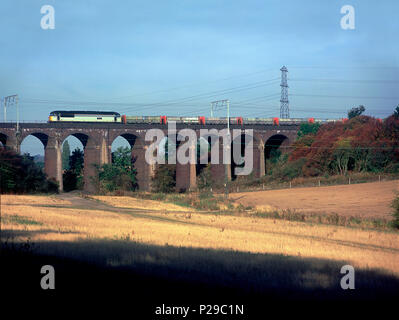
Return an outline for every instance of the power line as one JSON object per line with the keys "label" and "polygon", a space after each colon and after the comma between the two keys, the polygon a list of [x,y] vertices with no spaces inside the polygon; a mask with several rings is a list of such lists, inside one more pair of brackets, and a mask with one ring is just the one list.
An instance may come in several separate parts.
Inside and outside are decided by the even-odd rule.
{"label": "power line", "polygon": [[299,96],[312,97],[331,98],[341,98],[360,99],[378,99],[391,100],[398,99],[399,101],[399,97],[386,97],[368,96],[349,96],[331,95],[324,95],[306,94],[291,94],[291,96]]}
{"label": "power line", "polygon": [[339,70],[346,69],[390,69],[399,68],[399,66],[330,66],[332,65],[326,66],[291,66],[290,64],[290,68],[297,69],[335,69]]}
{"label": "power line", "polygon": [[177,102],[191,101],[196,99],[197,98],[201,97],[202,98],[209,98],[217,96],[221,94],[226,94],[235,92],[239,92],[256,88],[261,87],[267,84],[269,85],[272,84],[278,80],[278,78],[274,78],[276,79],[265,80],[267,81],[261,81],[241,86],[234,87],[232,88],[215,91],[212,92],[199,94],[175,100],[171,100],[163,102],[154,103],[150,103],[146,106],[152,107],[160,105],[166,106]]}
{"label": "power line", "polygon": [[294,81],[299,81],[314,82],[312,81],[321,82],[327,82],[346,83],[378,83],[385,84],[390,83],[394,84],[399,83],[399,80],[359,80],[339,79],[328,79],[324,78],[320,79],[316,78],[290,78],[287,80]]}
{"label": "power line", "polygon": [[[237,103],[243,103],[251,101],[264,100],[262,99],[267,98],[274,97],[271,99],[267,99],[270,100],[277,98],[280,94],[281,93],[276,93],[274,94],[273,94],[262,96],[257,97],[243,100],[235,102],[235,103],[239,104]],[[267,101],[266,99],[265,101]]]}
{"label": "power line", "polygon": [[122,99],[140,96],[159,93],[166,92],[168,92],[178,90],[184,88],[202,85],[203,84],[207,84],[214,83],[222,81],[234,79],[238,78],[242,78],[250,76],[257,74],[268,72],[276,69],[272,68],[269,68],[264,70],[263,70],[246,74],[238,75],[209,81],[196,83],[193,83],[181,86],[165,89],[154,91],[143,93],[127,96],[117,98],[113,98],[110,100]]}
{"label": "power line", "polygon": [[[324,112],[328,113],[333,112],[333,113],[338,112],[342,112],[347,113],[347,110],[338,111],[340,110],[333,111],[324,109],[319,109],[319,107],[312,106],[310,107],[306,107],[300,106],[302,107],[297,106],[300,108],[304,108],[302,109],[297,109],[296,107],[291,110],[294,111],[300,111],[319,112]],[[254,109],[258,109],[260,110],[265,108],[263,107],[267,107],[278,108],[278,106],[276,105],[265,105],[261,104],[256,105],[246,104],[238,104],[240,105],[235,105],[232,107],[237,108]],[[383,111],[371,109],[368,109],[368,111],[375,112],[393,112],[391,111]],[[314,110],[310,110],[311,107]]]}
{"label": "power line", "polygon": [[210,98],[222,94],[232,93],[235,92],[239,92],[256,88],[261,87],[265,85],[269,85],[278,80],[278,77],[273,79],[266,80],[248,84],[225,89],[195,95],[178,99],[152,103],[115,103],[92,101],[75,101],[55,100],[27,98],[22,100],[25,103],[50,104],[65,104],[74,105],[97,106],[101,106],[128,107],[126,108],[122,108],[121,110],[131,109],[131,108],[136,106],[141,107],[140,110],[151,109],[156,106],[169,106],[191,101],[195,100],[198,98]]}

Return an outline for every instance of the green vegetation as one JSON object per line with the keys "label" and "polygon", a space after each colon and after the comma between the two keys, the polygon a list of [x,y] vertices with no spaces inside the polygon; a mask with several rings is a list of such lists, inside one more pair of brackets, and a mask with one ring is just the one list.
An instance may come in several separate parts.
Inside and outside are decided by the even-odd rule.
{"label": "green vegetation", "polygon": [[33,158],[28,154],[20,155],[9,149],[5,148],[0,148],[0,193],[54,193],[58,192],[58,184],[54,181],[46,178],[46,176],[42,169],[35,163]]}
{"label": "green vegetation", "polygon": [[398,105],[395,110],[394,113],[394,115],[395,119],[399,119],[399,105]]}
{"label": "green vegetation", "polygon": [[349,110],[348,113],[348,118],[351,119],[355,117],[359,116],[364,113],[365,109],[366,108],[362,105],[358,106],[360,107],[355,107]]}
{"label": "green vegetation", "polygon": [[313,224],[321,224],[342,226],[349,227],[355,227],[359,228],[383,230],[390,231],[392,222],[386,219],[361,217],[349,216],[349,217],[341,215],[336,214],[306,213],[299,211],[287,209],[288,210],[260,211],[255,211],[254,216],[261,218],[269,218],[282,220],[293,221],[305,222]]}
{"label": "green vegetation", "polygon": [[69,161],[71,152],[70,151],[70,147],[68,141],[66,140],[63,145],[62,152],[62,164],[63,170],[68,170],[70,166],[69,165]]}
{"label": "green vegetation", "polygon": [[4,221],[2,222],[7,223],[11,223],[25,225],[44,225],[40,222],[38,222],[27,217],[15,215],[6,215],[3,217]]}
{"label": "green vegetation", "polygon": [[[82,151],[78,148],[76,148],[69,157],[68,165],[68,169],[64,170],[63,177],[63,183],[64,191],[68,192],[74,190],[83,190],[83,175],[84,159],[84,155]],[[64,158],[64,148],[63,150],[63,156]],[[63,166],[65,164],[63,159]]]}
{"label": "green vegetation", "polygon": [[351,110],[351,114],[358,114],[347,121],[329,123],[319,126],[312,124],[303,124],[298,133],[298,138],[293,145],[292,151],[287,154],[281,154],[278,150],[270,152],[270,157],[266,161],[266,167],[267,175],[265,179],[261,179],[264,184],[268,176],[277,181],[289,181],[295,178],[320,177],[326,177],[338,175],[344,176],[359,173],[399,174],[399,117],[394,114],[383,121],[367,116],[359,115],[365,110],[359,107],[355,111]]}
{"label": "green vegetation", "polygon": [[165,165],[158,165],[155,170],[154,175],[152,179],[152,187],[154,191],[154,192],[161,193],[171,193],[175,191],[176,183],[176,166],[174,165],[169,165],[163,164]]}
{"label": "green vegetation", "polygon": [[197,185],[199,190],[209,190],[212,186],[214,183],[213,178],[212,180],[211,165],[209,164],[205,166],[197,176]]}
{"label": "green vegetation", "polygon": [[307,135],[311,134],[315,135],[319,129],[321,125],[320,123],[302,123],[298,132],[298,137],[300,138]]}
{"label": "green vegetation", "polygon": [[126,147],[119,147],[116,151],[112,153],[112,163],[102,165],[99,169],[99,188],[101,193],[113,192],[117,190],[124,191],[133,191],[137,188],[136,171],[132,162],[131,156],[131,152],[130,148]]}
{"label": "green vegetation", "polygon": [[227,200],[222,196],[218,196],[208,191],[202,191],[204,192],[186,194],[182,193],[178,194],[174,193],[138,193],[133,196],[135,196],[144,199],[160,201],[163,201],[185,207],[188,207],[200,210],[212,211],[216,211],[233,210],[234,208],[232,200]]}

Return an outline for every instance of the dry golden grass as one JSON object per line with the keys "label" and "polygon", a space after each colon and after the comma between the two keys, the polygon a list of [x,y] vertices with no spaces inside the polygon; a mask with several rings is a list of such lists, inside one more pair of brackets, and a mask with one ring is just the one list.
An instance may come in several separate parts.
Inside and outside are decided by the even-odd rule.
{"label": "dry golden grass", "polygon": [[71,203],[70,201],[62,199],[54,195],[47,196],[43,195],[20,195],[16,196],[10,195],[1,195],[1,205],[27,205],[25,204],[34,205],[70,205]]}
{"label": "dry golden grass", "polygon": [[[111,205],[116,205],[125,209],[106,210],[96,210],[98,203],[94,200],[85,199],[88,209],[73,208],[73,199],[69,204],[52,197],[20,196],[2,195],[2,214],[4,218],[3,230],[21,231],[28,233],[32,241],[77,241],[81,239],[105,238],[110,239],[125,239],[149,244],[221,249],[230,249],[244,252],[281,254],[291,256],[310,257],[344,261],[356,267],[382,269],[399,276],[399,234],[395,232],[384,232],[373,230],[366,230],[325,225],[313,225],[297,222],[259,218],[248,216],[236,216],[204,214],[169,204],[160,204],[156,201],[131,199],[126,197],[95,197]],[[40,225],[22,224],[6,217],[17,216],[41,223]],[[43,205],[54,204],[63,204],[63,208],[44,207],[37,206],[41,200]],[[146,209],[144,213],[130,212],[125,208]],[[18,240],[26,240],[26,236],[20,235]],[[180,212],[168,213],[167,209]]]}
{"label": "dry golden grass", "polygon": [[237,193],[231,194],[230,198],[235,200],[245,206],[251,206],[257,210],[262,211],[287,210],[285,209],[296,210],[302,212],[321,213],[328,214],[335,213],[344,216],[355,216],[359,217],[391,219],[391,203],[394,197],[395,193],[399,191],[399,180],[345,185],[285,189]]}
{"label": "dry golden grass", "polygon": [[165,211],[186,211],[189,209],[173,204],[159,201],[151,200],[146,200],[140,199],[124,196],[91,196],[91,198],[99,200],[105,203],[118,208],[131,208],[148,210]]}

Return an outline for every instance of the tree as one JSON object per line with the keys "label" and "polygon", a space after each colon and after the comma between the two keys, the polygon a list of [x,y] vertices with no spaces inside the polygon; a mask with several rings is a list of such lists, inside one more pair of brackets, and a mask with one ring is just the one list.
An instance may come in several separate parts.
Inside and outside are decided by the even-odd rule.
{"label": "tree", "polygon": [[350,119],[356,117],[360,115],[365,111],[365,107],[362,105],[358,106],[360,107],[355,107],[349,110],[348,113],[348,118]]}
{"label": "tree", "polygon": [[348,170],[348,166],[350,159],[352,156],[351,139],[347,138],[343,138],[345,139],[338,140],[336,144],[335,143],[335,148],[333,152],[333,155],[334,159],[332,163],[332,167],[337,171],[335,172],[342,175],[346,175]]}
{"label": "tree", "polygon": [[214,181],[213,180],[211,169],[211,165],[208,163],[203,169],[197,177],[197,183],[198,187],[200,190],[205,189],[209,189],[212,185]]}
{"label": "tree", "polygon": [[116,151],[112,153],[112,163],[102,165],[99,169],[99,173],[100,191],[105,192],[112,192],[118,190],[131,191],[137,189],[136,171],[133,165],[130,148],[126,147],[119,147]]}
{"label": "tree", "polygon": [[176,174],[176,166],[174,165],[158,165],[155,171],[154,175],[152,179],[152,186],[155,192],[169,193],[175,191],[176,184],[175,180]]}
{"label": "tree", "polygon": [[63,170],[68,170],[69,168],[70,149],[70,147],[68,141],[65,141],[63,145],[62,154],[62,164]]}
{"label": "tree", "polygon": [[73,170],[76,174],[77,176],[81,175],[84,165],[84,153],[78,148],[76,148],[72,153],[72,154],[69,159],[69,164],[70,170]]}
{"label": "tree", "polygon": [[318,123],[302,123],[298,132],[298,138],[300,138],[306,135],[312,134],[315,135],[318,131],[320,127],[320,124]]}
{"label": "tree", "polygon": [[116,166],[124,169],[127,171],[132,169],[132,164],[131,149],[128,147],[118,147],[117,150],[112,153],[112,163]]}
{"label": "tree", "polygon": [[395,109],[394,114],[393,114],[395,118],[395,119],[399,119],[399,104]]}
{"label": "tree", "polygon": [[0,188],[1,188],[0,192],[26,193],[45,192],[58,192],[58,187],[57,182],[47,179],[45,174],[39,166],[34,162],[34,158],[27,154],[22,156],[9,149],[1,148],[0,151]]}
{"label": "tree", "polygon": [[82,151],[78,148],[76,148],[69,157],[69,168],[64,171],[63,177],[63,181],[64,191],[68,192],[77,189],[79,190],[83,188],[83,175],[84,159],[84,155]]}

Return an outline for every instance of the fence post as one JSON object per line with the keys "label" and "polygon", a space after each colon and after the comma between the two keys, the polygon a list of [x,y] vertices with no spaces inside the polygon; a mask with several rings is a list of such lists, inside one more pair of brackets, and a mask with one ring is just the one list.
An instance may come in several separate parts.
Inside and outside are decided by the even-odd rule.
{"label": "fence post", "polygon": [[318,185],[320,188],[321,184],[320,179],[318,182]]}
{"label": "fence post", "polygon": [[351,184],[351,180],[349,176],[349,184]]}
{"label": "fence post", "polygon": [[262,187],[264,191],[264,184],[262,184]]}
{"label": "fence post", "polygon": [[379,182],[381,182],[381,176],[379,174]]}
{"label": "fence post", "polygon": [[290,180],[290,189],[292,187],[291,182]]}

